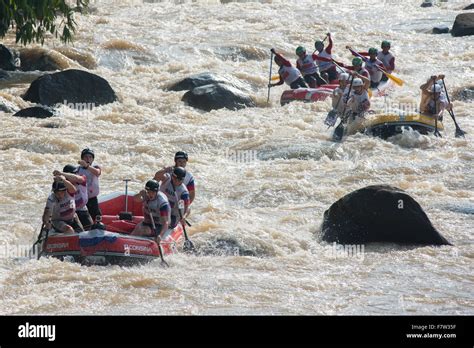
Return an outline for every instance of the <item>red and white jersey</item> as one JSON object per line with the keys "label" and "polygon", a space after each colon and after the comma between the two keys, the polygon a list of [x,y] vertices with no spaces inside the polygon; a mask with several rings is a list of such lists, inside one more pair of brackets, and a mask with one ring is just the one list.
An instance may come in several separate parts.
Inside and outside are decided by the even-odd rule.
{"label": "red and white jersey", "polygon": [[351,92],[349,103],[350,106],[353,113],[361,113],[369,110],[370,106],[369,96],[367,91],[363,90],[361,94],[356,94],[355,91]]}
{"label": "red and white jersey", "polygon": [[395,57],[389,52],[386,54],[383,53],[383,51],[379,51],[377,55],[377,59],[381,61],[383,64],[388,73],[392,73],[393,72]]}
{"label": "red and white jersey", "polygon": [[160,218],[163,217],[169,222],[171,221],[171,210],[168,198],[163,192],[157,192],[155,199],[151,200],[146,199],[143,203],[144,223],[151,224],[150,212],[153,217],[156,226],[157,225],[161,224]]}
{"label": "red and white jersey", "polygon": [[370,59],[365,62],[365,68],[369,73],[371,81],[378,82],[381,80],[383,73],[376,67],[384,68],[384,65],[380,60],[376,59],[375,61],[371,61]]}
{"label": "red and white jersey", "polygon": [[[314,74],[314,73],[318,72],[318,67],[315,60],[312,55],[309,55],[307,53],[303,59],[299,58],[297,61],[297,67],[301,72],[303,76],[308,75]],[[313,56],[316,57],[316,55]]]}
{"label": "red and white jersey", "polygon": [[324,50],[316,56],[323,58],[328,60],[330,61],[322,60],[318,60],[318,62],[319,70],[322,72],[332,68],[335,66],[333,62],[329,60],[333,59],[332,58],[332,54],[329,53],[325,50]]}
{"label": "red and white jersey", "polygon": [[47,200],[46,207],[50,210],[51,214],[51,221],[70,221],[75,217],[76,209],[74,195],[71,195],[66,191],[63,199],[59,201],[53,193],[51,193]]}
{"label": "red and white jersey", "polygon": [[193,175],[187,170],[186,169],[186,174],[185,178],[183,182],[186,187],[187,188],[189,192],[195,190],[195,181]]}
{"label": "red and white jersey", "polygon": [[301,75],[300,71],[296,68],[292,66],[288,66],[282,65],[279,70],[278,72],[281,78],[282,79],[283,79],[286,84],[290,85],[301,76]]}
{"label": "red and white jersey", "polygon": [[80,175],[84,178],[84,183],[80,184],[76,184],[75,186],[77,190],[74,196],[75,198],[76,211],[80,211],[87,210],[86,205],[88,201],[88,200],[87,177],[84,175]]}
{"label": "red and white jersey", "polygon": [[[87,179],[88,197],[90,199],[98,196],[100,191],[99,188],[99,177],[93,174],[87,169],[83,167],[80,167],[78,171],[78,175],[85,175]],[[94,168],[96,168],[100,169],[100,166],[97,165],[93,165]]]}
{"label": "red and white jersey", "polygon": [[173,187],[173,185],[170,174],[166,173],[165,176],[166,179],[161,183],[160,187],[160,191],[164,193],[167,197],[171,208],[171,214],[175,216],[180,216],[179,209],[179,202],[183,201],[188,205],[190,201],[189,192],[184,184],[184,183]]}

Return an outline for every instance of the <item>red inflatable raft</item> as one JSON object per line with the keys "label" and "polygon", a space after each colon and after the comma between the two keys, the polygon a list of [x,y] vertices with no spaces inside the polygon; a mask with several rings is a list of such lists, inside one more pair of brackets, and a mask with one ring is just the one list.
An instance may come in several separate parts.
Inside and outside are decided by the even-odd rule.
{"label": "red inflatable raft", "polygon": [[[41,246],[40,256],[50,256],[86,264],[110,264],[129,265],[149,262],[161,256],[157,243],[151,238],[135,236],[130,235],[137,223],[143,220],[142,205],[133,201],[133,196],[119,193],[114,193],[99,197],[99,205],[103,214],[102,219],[103,226],[96,225],[89,231],[71,234],[58,233],[53,231],[43,232],[45,240]],[[169,229],[162,238],[161,245],[164,255],[176,252],[178,248],[182,246],[184,240],[182,227],[180,224],[173,229]],[[125,197],[127,197],[127,203],[128,213],[123,213],[125,209]]]}

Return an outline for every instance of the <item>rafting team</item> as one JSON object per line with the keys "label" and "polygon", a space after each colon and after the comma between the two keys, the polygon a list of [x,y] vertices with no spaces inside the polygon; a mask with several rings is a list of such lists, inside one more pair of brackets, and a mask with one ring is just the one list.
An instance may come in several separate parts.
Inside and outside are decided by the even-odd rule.
{"label": "rafting team", "polygon": [[[339,87],[333,91],[332,107],[342,119],[349,116],[363,118],[370,107],[369,88],[377,88],[382,81],[387,81],[390,75],[395,69],[395,58],[390,51],[391,43],[385,40],[381,42],[381,51],[372,47],[366,52],[356,52],[350,46],[346,46],[355,57],[352,61],[352,65],[348,66],[334,60],[332,56],[333,41],[330,33],[328,33],[323,41],[317,40],[315,44],[315,50],[312,54],[308,54],[303,46],[296,47],[296,53],[298,57],[295,68],[291,62],[273,48],[271,50],[275,62],[279,67],[279,81],[273,84],[269,82],[268,87],[269,88],[287,83],[292,89],[305,88],[315,88],[334,83],[339,83]],[[420,112],[424,114],[437,117],[441,120],[444,109],[450,110],[452,107],[442,90],[444,75],[431,76],[429,80],[420,87],[422,93],[420,105]],[[329,38],[329,44],[325,48],[324,41]]]}
{"label": "rafting team", "polygon": [[[64,167],[62,172],[57,170],[53,171],[54,180],[52,186],[52,191],[47,200],[42,219],[44,228],[64,233],[81,232],[95,227],[94,223],[100,223],[102,214],[100,210],[97,197],[99,193],[99,179],[102,170],[99,165],[93,164],[95,157],[94,150],[87,148],[81,151],[81,159],[76,166],[68,164]],[[164,168],[156,172],[153,179],[146,182],[145,188],[134,196],[135,202],[142,203],[144,220],[137,224],[131,235],[154,237],[158,243],[160,238],[169,228],[173,228],[179,223],[183,224],[190,211],[189,207],[195,198],[195,183],[193,175],[185,169],[189,157],[184,151],[178,151],[174,157],[175,165]]]}

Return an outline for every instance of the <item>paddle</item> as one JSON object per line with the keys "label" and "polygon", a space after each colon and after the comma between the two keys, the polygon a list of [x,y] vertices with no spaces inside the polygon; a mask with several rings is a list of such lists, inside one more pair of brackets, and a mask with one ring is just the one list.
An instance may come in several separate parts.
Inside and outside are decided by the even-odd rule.
{"label": "paddle", "polygon": [[[403,80],[389,73],[384,69],[383,69],[377,65],[375,65],[376,68],[383,73],[390,79],[395,83],[400,86],[403,86],[404,82]],[[365,62],[368,62],[369,60],[368,58],[361,55],[357,52],[353,50],[350,48],[348,48],[351,52],[354,55],[360,58]]]}
{"label": "paddle", "polygon": [[[194,245],[192,242],[189,238],[187,234],[186,228],[185,224],[182,224],[183,232],[184,232],[185,240],[183,247],[184,252],[193,251],[194,253],[195,249]],[[179,197],[177,197],[175,186],[172,180],[172,178],[170,178],[173,189],[178,206],[178,211],[180,216],[180,220],[184,219],[182,214],[181,209],[179,206]]]}
{"label": "paddle", "polygon": [[161,241],[159,238],[160,231],[157,231],[153,216],[150,210],[150,213],[149,213],[153,228],[154,232],[157,234],[157,238],[156,240],[160,255],[161,260],[161,264],[166,267],[169,267],[169,265],[164,259],[162,246],[161,248]]}
{"label": "paddle", "polygon": [[433,96],[435,115],[435,128],[434,135],[437,137],[442,137],[439,131],[438,130],[437,124],[438,122],[438,112],[436,95],[435,91],[436,83],[436,78],[433,78]]}
{"label": "paddle", "polygon": [[[448,110],[448,112],[453,120],[456,128],[455,135],[455,137],[464,137],[465,134],[468,134],[460,128],[456,121],[452,108]],[[450,102],[450,100],[446,86],[443,78],[442,80],[444,89],[445,91],[448,102],[449,104]]]}
{"label": "paddle", "polygon": [[272,76],[272,71],[273,55],[273,51],[271,51],[270,63],[269,80],[267,88],[268,88],[267,105],[269,102],[271,86]]}
{"label": "paddle", "polygon": [[[333,140],[335,141],[339,141],[342,139],[344,132],[344,124],[346,117],[345,118],[345,113],[347,105],[347,103],[345,103],[341,118],[341,121],[334,131],[333,136]],[[353,74],[350,84],[348,94],[349,97],[350,95],[354,78],[354,76]]]}
{"label": "paddle", "polygon": [[[44,223],[43,222],[40,228],[40,232],[39,233],[36,241],[32,246],[29,252],[29,257],[31,257],[31,254],[34,253],[34,249],[36,245],[40,243],[43,239],[41,238],[45,227]],[[39,259],[39,256],[36,258]]]}

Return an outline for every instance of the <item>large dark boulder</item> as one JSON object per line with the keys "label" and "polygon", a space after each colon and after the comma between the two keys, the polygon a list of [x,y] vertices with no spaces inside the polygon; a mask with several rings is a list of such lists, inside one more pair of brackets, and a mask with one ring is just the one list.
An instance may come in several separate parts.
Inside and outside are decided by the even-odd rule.
{"label": "large dark boulder", "polygon": [[374,242],[390,242],[404,244],[439,245],[450,244],[432,225],[429,219],[419,204],[403,190],[386,185],[369,186],[350,193],[337,201],[325,212],[322,227],[322,240],[332,243],[349,244],[364,244]]}
{"label": "large dark boulder", "polygon": [[23,109],[15,113],[13,116],[22,117],[45,118],[48,118],[52,116],[53,116],[53,114],[50,110],[40,107],[28,107],[30,108]]}
{"label": "large dark boulder", "polygon": [[16,51],[12,50],[1,44],[0,45],[0,69],[9,71],[13,71],[16,70],[17,66],[18,53]]}
{"label": "large dark boulder", "polygon": [[464,13],[457,15],[451,31],[452,36],[456,37],[463,36],[474,35],[474,13]]}
{"label": "large dark boulder", "polygon": [[215,84],[211,84],[194,88],[183,95],[182,100],[191,106],[202,110],[209,111],[216,109],[226,108],[233,110],[241,109],[247,107],[255,107],[256,105],[254,100],[249,95],[234,87],[220,83]]}
{"label": "large dark boulder", "polygon": [[171,86],[166,89],[173,91],[191,90],[194,88],[211,84],[219,84],[217,83],[226,84],[232,86],[236,88],[244,90],[249,89],[249,86],[236,79],[231,76],[213,74],[215,73],[205,72],[207,73],[202,73],[191,76],[171,85]]}
{"label": "large dark boulder", "polygon": [[65,102],[69,104],[75,103],[80,104],[88,103],[91,107],[111,103],[117,100],[117,96],[107,81],[101,77],[85,71],[72,69],[42,76],[32,82],[23,99],[39,104],[51,106],[56,104]]}

